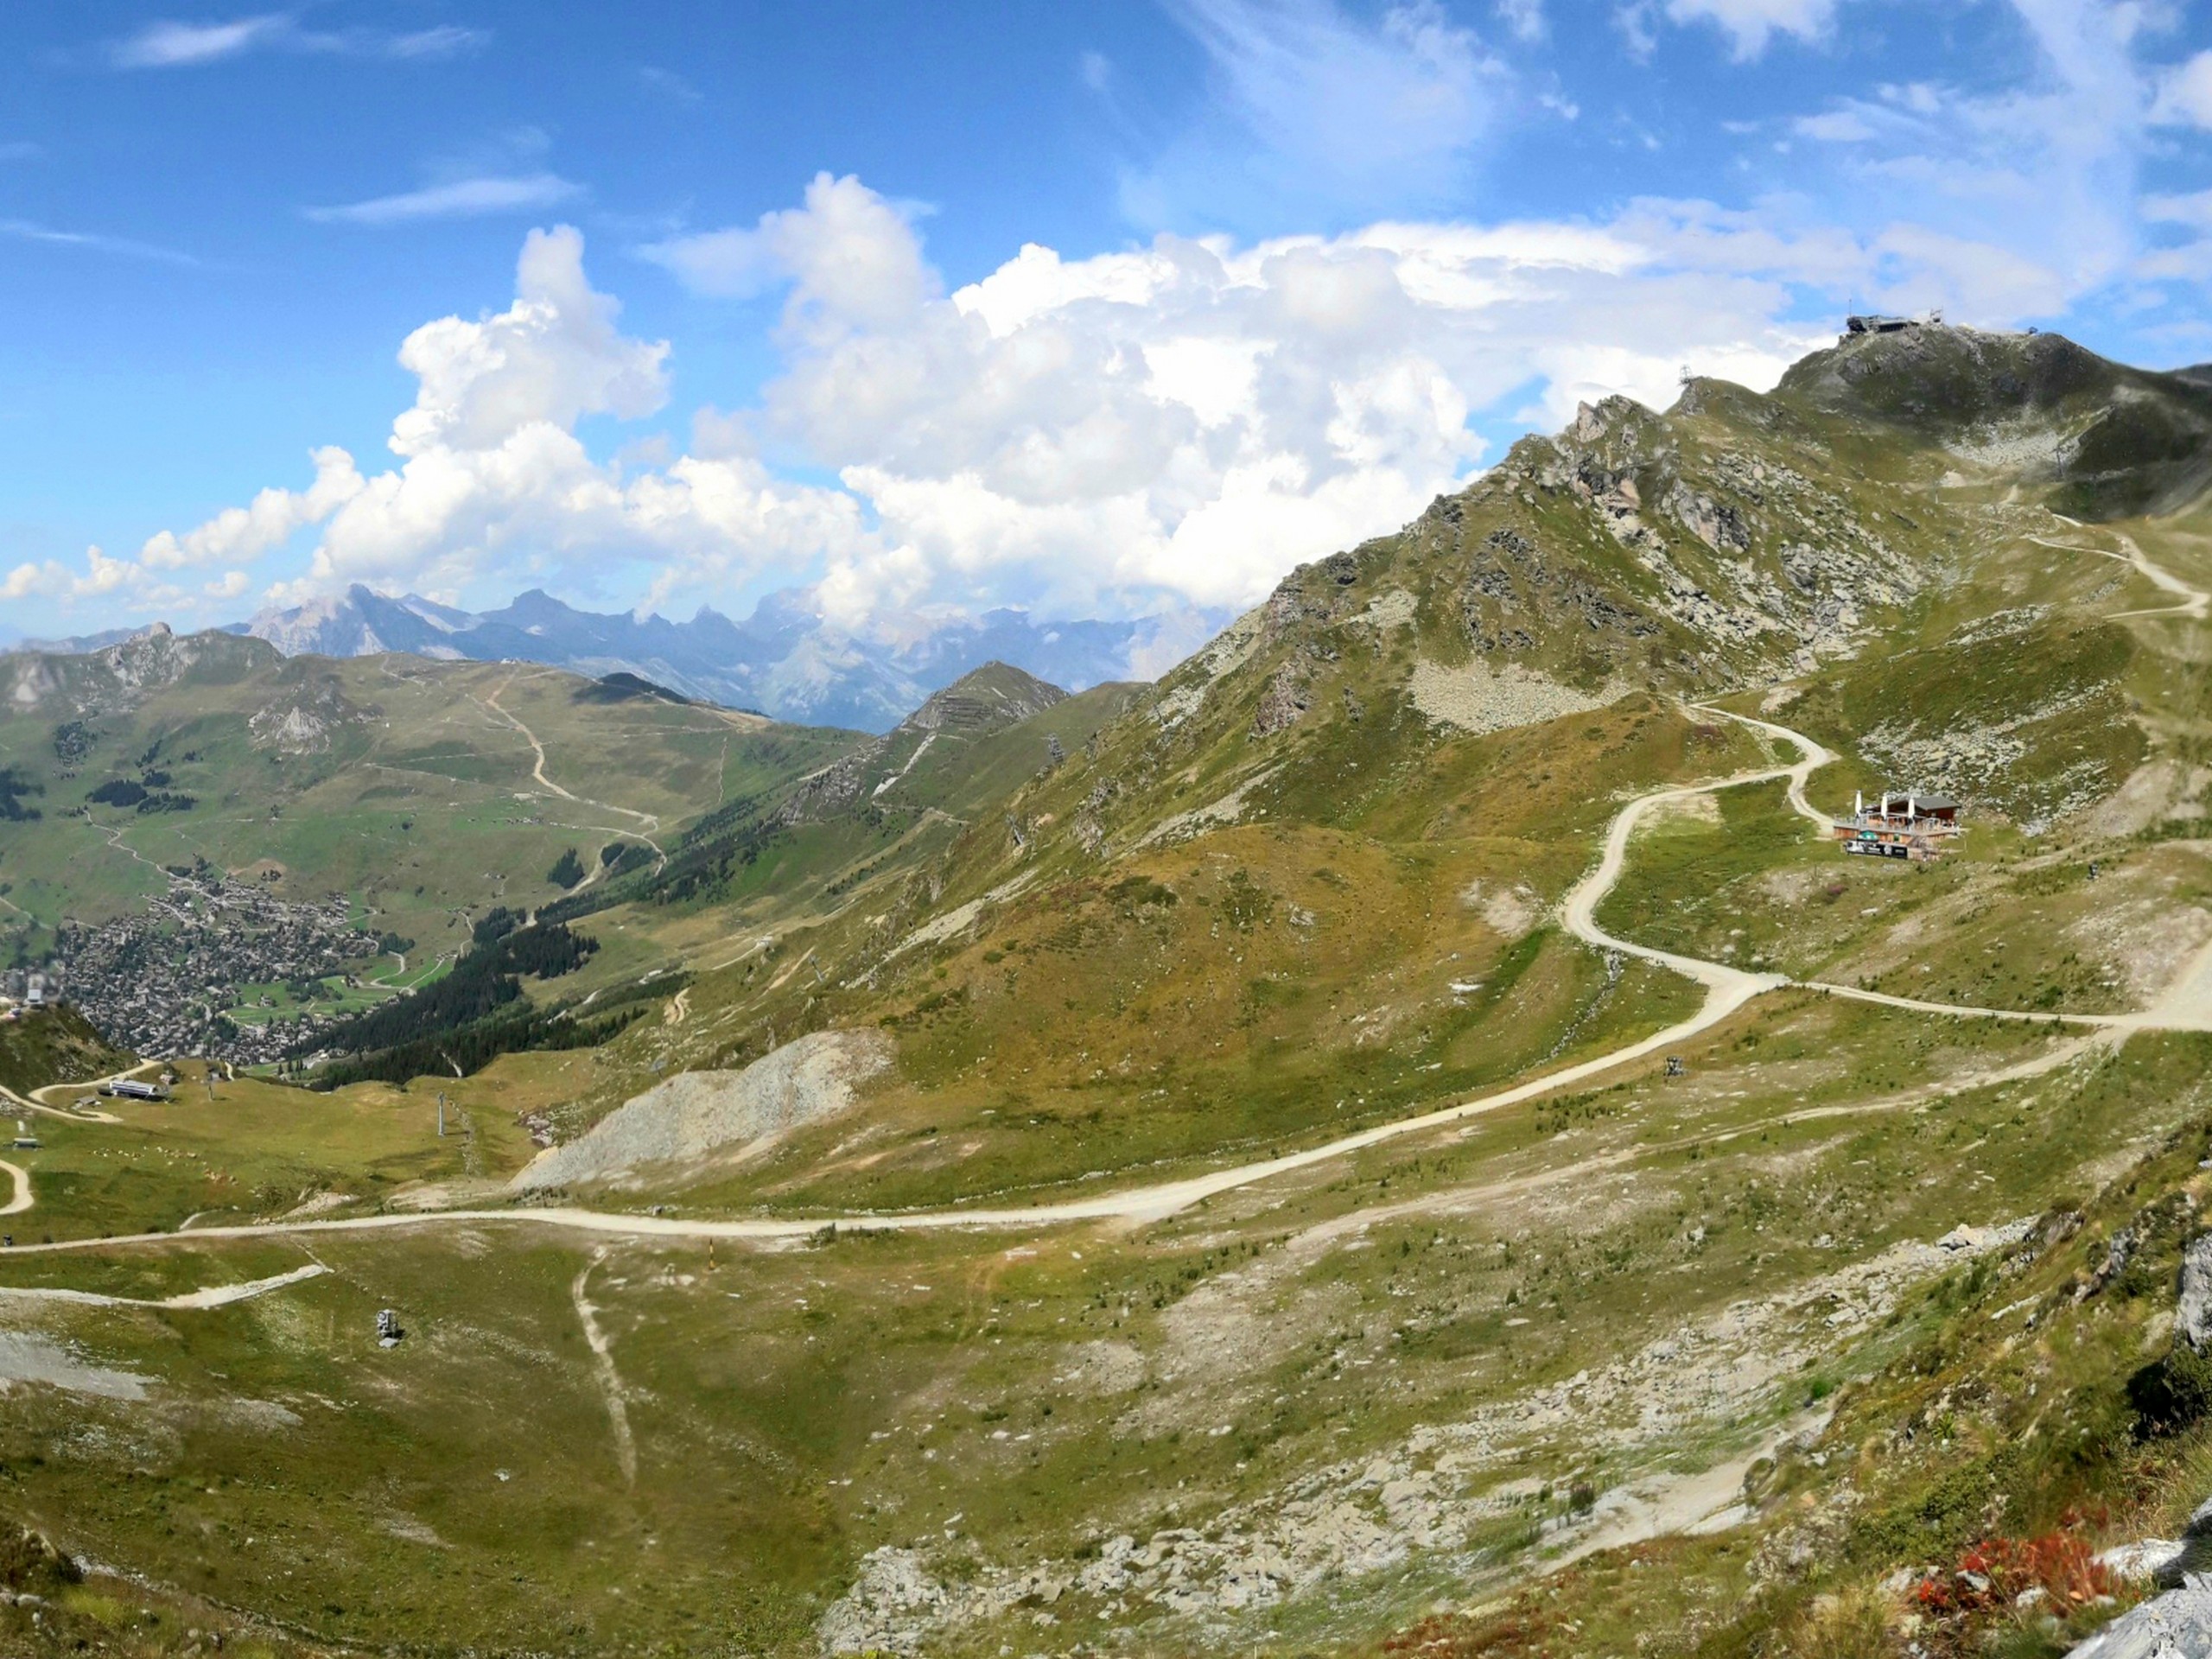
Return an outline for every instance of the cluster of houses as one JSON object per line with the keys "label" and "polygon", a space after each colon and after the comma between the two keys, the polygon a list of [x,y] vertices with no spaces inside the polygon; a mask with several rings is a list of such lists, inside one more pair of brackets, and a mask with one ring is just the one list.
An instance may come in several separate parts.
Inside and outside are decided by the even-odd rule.
{"label": "cluster of houses", "polygon": [[140,1053],[213,1058],[246,1065],[270,1063],[337,1017],[336,1010],[234,1017],[251,987],[294,985],[348,974],[380,953],[376,939],[354,926],[343,895],[315,904],[288,903],[252,881],[228,880],[220,870],[203,866],[169,873],[169,891],[143,913],[94,925],[64,923],[55,941],[72,1003],[111,1039]]}
{"label": "cluster of houses", "polygon": [[11,1018],[17,1007],[36,1008],[60,1000],[61,993],[61,976],[57,969],[32,969],[16,966],[0,975],[0,1001],[10,1005],[5,1012]]}

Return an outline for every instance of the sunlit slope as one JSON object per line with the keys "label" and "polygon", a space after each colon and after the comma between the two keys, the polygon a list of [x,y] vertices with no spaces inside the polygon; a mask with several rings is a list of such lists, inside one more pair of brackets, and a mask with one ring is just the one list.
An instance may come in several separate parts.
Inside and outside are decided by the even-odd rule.
{"label": "sunlit slope", "polygon": [[[2016,874],[2011,862],[2113,834],[2109,808],[2145,765],[2202,740],[2189,676],[2170,672],[2174,630],[2126,613],[2158,596],[2107,528],[2074,525],[2033,499],[2062,481],[1802,389],[1802,375],[1771,397],[1700,381],[1664,416],[1615,399],[1541,440],[1401,531],[1293,573],[1269,600],[1051,766],[1037,756],[1003,805],[949,814],[850,885],[766,918],[693,888],[675,908],[760,924],[724,932],[736,962],[692,987],[685,1022],[633,1032],[609,1051],[607,1083],[566,1121],[572,1129],[669,1067],[736,1065],[804,1030],[869,1024],[893,1033],[901,1058],[874,1125],[798,1135],[733,1189],[828,1203],[926,1202],[1315,1132],[1528,1067],[1656,1018],[1688,988],[1607,964],[1548,930],[1547,909],[1584,867],[1616,800],[1653,782],[1739,770],[1760,754],[1747,732],[1682,700],[1777,709],[1844,755],[1815,783],[1827,804],[1891,781],[1957,791],[1974,824],[1959,862],[1891,898],[1865,884],[1915,874],[1847,869],[1775,800],[1734,800],[1692,865],[1662,855],[1615,901],[1624,924],[1746,965],[2037,1007],[2120,1008],[2172,963],[2136,925],[2088,921],[2077,876]],[[2098,843],[2130,917],[2198,896],[2192,868]],[[920,732],[904,729],[846,791],[867,814],[929,764]],[[750,864],[798,893],[783,824]],[[1900,404],[1948,395],[1934,372]]]}
{"label": "sunlit slope", "polygon": [[[1982,414],[1924,425],[1791,384],[1770,397],[1701,381],[1664,416],[1609,403],[1394,533],[1310,567],[1160,684],[1085,695],[988,678],[875,744],[740,791],[637,865],[557,906],[602,949],[547,995],[624,983],[659,1005],[601,1049],[505,1056],[475,1076],[304,1097],[269,1086],[55,1129],[31,1169],[54,1201],[16,1226],[74,1236],[290,1211],[359,1217],[465,1204],[495,1214],[387,1231],[13,1255],[10,1282],[145,1299],[318,1266],[328,1271],[221,1310],[26,1303],[24,1353],[144,1398],[22,1385],[0,1414],[16,1509],[94,1557],[334,1641],[452,1651],[1362,1652],[1440,1605],[1463,1611],[1392,1650],[1850,1653],[1852,1608],[1926,1616],[1883,1586],[2004,1532],[2066,1529],[2097,1548],[2178,1522],[2201,1497],[2210,1420],[2139,1403],[2139,1372],[2191,1384],[2169,1337],[2177,1258],[2205,1198],[2205,1038],[2058,1027],[2043,1015],[2149,1007],[2212,933],[2205,851],[2212,759],[2202,512],[2075,522],[2069,478],[1974,437]],[[1599,920],[1623,938],[1759,971],[2038,1015],[1999,1022],[1772,988],[1717,1025],[1567,1090],[1345,1153],[1149,1220],[894,1236],[854,1220],[917,1207],[1083,1198],[1304,1147],[1624,1047],[1696,1003],[1689,980],[1564,936],[1554,915],[1627,798],[1784,758],[1721,709],[1768,714],[1839,751],[1810,786],[1827,807],[1887,782],[1953,790],[1971,828],[1942,865],[1865,867],[1822,842],[1772,782],[1682,798],[1644,818]],[[727,1069],[840,1030],[889,1055],[848,1103],[701,1160],[565,1192],[505,1188],[524,1159],[690,1067]],[[564,1199],[668,1224],[772,1214],[812,1230],[778,1244],[553,1231],[517,1211]],[[1855,345],[1897,410],[1950,397],[1940,374]],[[1966,1637],[2051,1652],[2058,1638],[2009,1592]],[[640,813],[658,809],[571,779],[522,688],[496,699],[546,742],[556,782]],[[374,1313],[391,1306],[409,1338],[377,1349]],[[435,1139],[436,1093],[464,1127]]]}
{"label": "sunlit slope", "polygon": [[137,908],[167,887],[161,866],[205,861],[293,900],[347,893],[387,928],[443,949],[458,910],[543,902],[561,891],[548,872],[569,846],[592,866],[609,842],[670,840],[683,823],[731,797],[796,778],[860,741],[852,734],[777,726],[760,719],[536,667],[430,662],[413,658],[282,658],[264,643],[215,633],[180,639],[159,632],[81,658],[19,655],[0,660],[0,766],[15,783],[17,817],[0,826],[0,874],[12,922],[48,927],[65,915],[93,921]]}
{"label": "sunlit slope", "polygon": [[1072,696],[1006,664],[989,664],[939,692],[892,732],[863,741],[798,779],[738,792],[668,842],[665,868],[635,872],[588,899],[556,910],[556,915],[634,903],[619,916],[679,940],[747,928],[756,932],[790,915],[818,918],[917,872],[940,868],[945,849],[976,821],[998,809],[1025,782],[1056,764],[1054,756],[1081,746],[1137,696],[1137,687],[1109,683]]}
{"label": "sunlit slope", "polygon": [[2110,361],[2058,334],[1995,333],[1956,327],[1921,327],[1892,334],[1850,337],[1792,365],[1777,389],[1778,400],[1900,431],[1956,453],[1962,460],[2001,468],[2024,484],[2048,492],[2049,505],[2074,517],[2104,519],[2172,512],[2195,503],[2212,480],[2212,385],[2191,374],[2149,372]]}
{"label": "sunlit slope", "polygon": [[[993,806],[941,822],[903,868],[892,859],[814,911],[727,941],[734,963],[693,980],[681,1022],[643,1026],[607,1050],[605,1083],[564,1126],[572,1129],[668,1069],[741,1064],[805,1031],[860,1024],[889,1032],[899,1046],[895,1077],[871,1099],[867,1122],[800,1134],[702,1200],[894,1204],[967,1197],[1218,1154],[1370,1122],[1431,1097],[1653,1028],[1683,1007],[1692,990],[1639,968],[1615,969],[1552,930],[1545,910],[1578,874],[1615,794],[1681,772],[1726,772],[1757,760],[1758,747],[1731,722],[1694,719],[1642,691],[1554,721],[1474,737],[1432,721],[1389,687],[1411,655],[1384,639],[1362,667],[1370,709],[1255,738],[1250,712],[1202,715],[1188,733],[1162,727],[1157,692],[1088,738],[1058,706],[1018,726],[1032,782]],[[765,840],[756,868],[803,841],[782,833]],[[743,899],[715,899],[704,915],[746,915]],[[1041,727],[1057,721],[1063,758],[1052,765]],[[1162,734],[1182,751],[1175,773],[1160,767]]]}
{"label": "sunlit slope", "polygon": [[86,1080],[104,1077],[130,1063],[132,1057],[111,1046],[95,1028],[64,1003],[17,1011],[16,1018],[0,1023],[0,1084],[22,1095],[52,1084]]}

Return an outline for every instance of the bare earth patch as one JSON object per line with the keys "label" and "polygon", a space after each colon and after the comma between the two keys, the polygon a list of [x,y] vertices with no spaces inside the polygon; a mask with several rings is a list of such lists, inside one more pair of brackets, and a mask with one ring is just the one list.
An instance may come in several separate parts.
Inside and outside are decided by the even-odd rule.
{"label": "bare earth patch", "polygon": [[626,1103],[577,1140],[540,1154],[512,1184],[516,1191],[526,1191],[628,1178],[642,1166],[688,1166],[687,1173],[734,1160],[764,1148],[793,1128],[838,1115],[851,1107],[859,1085],[890,1066],[893,1045],[881,1032],[863,1029],[812,1033],[796,1039],[741,1071],[702,1071],[672,1077]]}

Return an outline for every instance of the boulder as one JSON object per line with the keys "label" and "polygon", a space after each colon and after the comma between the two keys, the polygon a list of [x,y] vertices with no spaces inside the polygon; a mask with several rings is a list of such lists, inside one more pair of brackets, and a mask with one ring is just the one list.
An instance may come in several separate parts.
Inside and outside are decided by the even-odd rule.
{"label": "boulder", "polygon": [[2184,1659],[2212,1652],[2212,1590],[2191,1586],[2170,1591],[2129,1611],[2094,1637],[2072,1650],[2071,1659]]}
{"label": "boulder", "polygon": [[2212,1339],[2212,1232],[2193,1240],[2184,1251],[2181,1269],[2177,1321],[2177,1332],[2199,1353],[2204,1353]]}

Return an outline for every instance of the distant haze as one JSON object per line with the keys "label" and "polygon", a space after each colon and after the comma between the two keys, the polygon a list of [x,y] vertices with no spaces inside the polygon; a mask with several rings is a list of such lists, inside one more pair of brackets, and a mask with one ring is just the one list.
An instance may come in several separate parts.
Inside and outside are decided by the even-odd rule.
{"label": "distant haze", "polygon": [[[578,610],[537,589],[493,612],[469,613],[415,596],[388,597],[356,584],[343,597],[261,613],[242,629],[290,654],[353,657],[394,651],[450,659],[534,661],[596,676],[625,671],[690,696],[795,721],[885,732],[933,692],[987,661],[1001,660],[1076,690],[1109,680],[1151,677],[1160,651],[1179,657],[1184,634],[1199,637],[1222,619],[1194,616],[1181,628],[1159,620],[1041,622],[1014,609],[914,627],[899,639],[855,637],[824,620],[801,590],[772,594],[741,622],[704,607],[690,622]],[[75,648],[93,648],[100,640],[67,642]]]}

